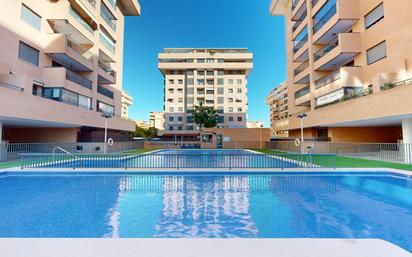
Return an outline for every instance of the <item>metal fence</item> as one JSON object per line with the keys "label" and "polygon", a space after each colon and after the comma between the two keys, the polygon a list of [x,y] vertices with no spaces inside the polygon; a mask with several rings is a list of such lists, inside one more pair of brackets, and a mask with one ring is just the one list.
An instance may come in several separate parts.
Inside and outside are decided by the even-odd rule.
{"label": "metal fence", "polygon": [[[88,153],[103,153],[104,149],[104,143],[94,142],[86,142],[84,143],[0,143],[0,161],[12,160],[20,158],[19,155],[25,153],[53,153],[53,151],[59,153],[58,147],[75,154]],[[107,153],[117,153],[127,151],[134,149],[140,149],[144,147],[144,142],[140,141],[132,141],[128,142],[115,142],[113,146],[107,145]]]}
{"label": "metal fence", "polygon": [[[305,141],[304,146],[305,153],[318,154],[335,154],[339,156],[343,156],[391,162],[412,163],[412,144],[394,143],[339,143],[329,142],[309,141]],[[267,148],[275,149],[281,151],[293,153],[299,153],[302,149],[296,146],[294,141],[274,141],[267,144]]]}
{"label": "metal fence", "polygon": [[157,154],[153,154],[142,154],[138,155],[120,154],[108,154],[104,155],[94,154],[81,154],[77,155],[57,154],[22,154],[22,168],[68,168],[72,169],[81,168],[118,168],[123,169],[134,168],[169,169],[179,169],[183,168],[204,169],[213,169],[217,168],[230,169],[246,168],[261,169],[314,168],[336,168],[336,155],[290,154],[271,155],[261,154]]}

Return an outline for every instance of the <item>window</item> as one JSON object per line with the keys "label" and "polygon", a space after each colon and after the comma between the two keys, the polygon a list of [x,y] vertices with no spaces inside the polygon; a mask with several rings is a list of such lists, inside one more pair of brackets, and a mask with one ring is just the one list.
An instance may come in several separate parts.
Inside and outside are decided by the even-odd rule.
{"label": "window", "polygon": [[193,76],[194,75],[194,71],[192,70],[188,70],[187,73],[188,76]]}
{"label": "window", "polygon": [[192,87],[188,88],[187,89],[187,94],[193,94],[194,92],[194,88]]}
{"label": "window", "polygon": [[194,102],[194,98],[192,97],[187,97],[186,102],[188,104],[193,104]]}
{"label": "window", "polygon": [[229,103],[233,103],[233,98],[228,98],[228,101]]}
{"label": "window", "polygon": [[228,88],[228,93],[233,93],[233,88]]}
{"label": "window", "polygon": [[233,84],[233,79],[229,79],[228,82],[228,84]]}
{"label": "window", "polygon": [[102,18],[113,31],[116,31],[116,19],[114,16],[103,2],[102,1],[101,8],[101,16]]}
{"label": "window", "polygon": [[228,117],[228,121],[231,122],[233,122],[233,117],[229,116],[231,117]]}
{"label": "window", "polygon": [[183,117],[179,116],[178,119],[179,122],[182,122],[183,121]]}
{"label": "window", "polygon": [[372,64],[380,60],[385,58],[387,56],[386,47],[386,41],[384,41],[379,44],[367,50],[367,61],[368,65],[371,64]]}
{"label": "window", "polygon": [[174,93],[174,89],[168,89],[169,93],[172,94]]}
{"label": "window", "polygon": [[218,88],[217,89],[217,94],[221,95],[224,94],[224,88],[220,87]]}
{"label": "window", "polygon": [[34,12],[25,5],[23,3],[21,10],[21,19],[30,25],[34,28],[40,31],[41,29],[41,17]]}
{"label": "window", "polygon": [[217,75],[219,76],[223,76],[224,75],[224,71],[222,70],[218,70]]}
{"label": "window", "polygon": [[178,107],[178,112],[183,112],[183,107]]}
{"label": "window", "polygon": [[242,107],[238,107],[237,110],[237,112],[242,112]]}
{"label": "window", "polygon": [[173,113],[174,111],[174,107],[169,107],[169,112]]}
{"label": "window", "polygon": [[218,78],[217,81],[217,85],[223,85],[224,83],[224,79],[222,78]]}
{"label": "window", "polygon": [[214,72],[212,71],[207,71],[207,75],[209,76],[213,76],[214,74]]}
{"label": "window", "polygon": [[178,130],[182,130],[184,128],[182,126],[178,126]]}
{"label": "window", "polygon": [[242,84],[242,79],[237,79],[237,83],[238,85]]}
{"label": "window", "polygon": [[189,78],[188,80],[187,78],[187,85],[194,85],[194,79],[193,78]]}
{"label": "window", "polygon": [[214,63],[214,59],[206,59],[206,63]]}
{"label": "window", "polygon": [[34,65],[38,66],[39,64],[39,50],[36,49],[20,41],[19,44],[19,50],[18,55],[19,59],[26,61]]}
{"label": "window", "polygon": [[217,59],[217,62],[220,63],[224,63],[224,59]]}
{"label": "window", "polygon": [[179,103],[183,103],[183,98],[178,98],[178,101]]}
{"label": "window", "polygon": [[170,122],[174,121],[174,117],[172,116],[170,116],[169,119],[169,121],[172,121]]}
{"label": "window", "polygon": [[242,93],[242,88],[238,88],[237,91],[237,93]]}
{"label": "window", "polygon": [[214,90],[210,89],[206,91],[206,94],[211,95],[215,94],[214,93]]}
{"label": "window", "polygon": [[180,95],[181,94],[183,93],[183,89],[182,88],[178,88],[177,91]]}
{"label": "window", "polygon": [[197,71],[197,75],[200,76],[204,76],[205,75],[205,71]]}
{"label": "window", "polygon": [[109,34],[106,30],[102,28],[100,31],[100,41],[107,49],[113,53],[115,53],[115,41]]}
{"label": "window", "polygon": [[229,107],[228,110],[228,112],[233,112],[233,107]]}
{"label": "window", "polygon": [[204,88],[198,88],[197,90],[197,94],[199,94],[204,95],[205,93],[205,92]]}
{"label": "window", "polygon": [[197,63],[205,63],[205,59],[197,59]]}
{"label": "window", "polygon": [[110,90],[103,87],[99,85],[97,87],[97,91],[98,93],[103,95],[107,97],[112,99],[114,98],[114,94],[113,91]]}
{"label": "window", "polygon": [[214,80],[213,79],[209,79],[208,81],[207,79],[207,85],[214,85]]}
{"label": "window", "polygon": [[365,21],[365,28],[367,29],[371,27],[377,23],[384,18],[384,7],[382,2],[381,4],[377,6],[377,7],[370,12],[364,17]]}
{"label": "window", "polygon": [[181,79],[179,79],[178,82],[178,84],[183,84],[183,80]]}
{"label": "window", "polygon": [[32,90],[32,95],[37,96],[42,96],[43,94],[43,86],[38,85],[34,84],[33,83]]}
{"label": "window", "polygon": [[237,119],[238,122],[241,122],[243,120],[241,116],[238,116]]}
{"label": "window", "polygon": [[97,111],[103,113],[111,115],[114,115],[114,106],[98,101],[97,102]]}
{"label": "window", "polygon": [[222,97],[218,97],[217,99],[217,103],[220,104],[224,104],[224,98]]}
{"label": "window", "polygon": [[198,85],[205,85],[205,80],[203,79],[198,79],[197,82]]}
{"label": "window", "polygon": [[170,79],[169,82],[169,84],[172,84],[170,85],[174,84],[174,80],[172,79]]}
{"label": "window", "polygon": [[174,127],[173,126],[169,126],[169,130],[174,130]]}

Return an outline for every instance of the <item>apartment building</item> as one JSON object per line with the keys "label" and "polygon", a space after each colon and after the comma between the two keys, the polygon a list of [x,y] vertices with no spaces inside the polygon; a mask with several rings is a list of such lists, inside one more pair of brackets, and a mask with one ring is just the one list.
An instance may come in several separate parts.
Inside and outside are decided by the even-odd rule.
{"label": "apartment building", "polygon": [[150,115],[150,127],[153,127],[159,130],[164,130],[165,127],[164,126],[165,121],[164,116],[164,112],[150,112],[149,117]]}
{"label": "apartment building", "polygon": [[124,139],[124,131],[134,131],[134,122],[121,118],[123,51],[123,41],[125,16],[137,16],[141,13],[139,3],[134,0],[14,0],[0,2],[0,126],[3,131],[1,140],[13,142],[66,141],[101,140],[100,136],[105,124],[105,119],[100,116],[102,112],[111,115],[108,124],[111,135],[116,139],[115,133]]}
{"label": "apartment building", "polygon": [[247,49],[189,49],[164,49],[164,52],[159,54],[159,62],[158,66],[164,77],[165,86],[164,93],[165,131],[190,131],[197,130],[193,114],[195,107],[201,105],[215,107],[219,115],[218,128],[246,128],[247,96],[247,78],[253,66],[252,62],[253,56]]}
{"label": "apartment building", "polygon": [[129,93],[123,90],[121,92],[121,117],[125,119],[129,119],[129,108],[133,103],[133,99],[131,95],[129,95]]}
{"label": "apartment building", "polygon": [[306,138],[327,138],[333,141],[372,142],[396,142],[400,140],[412,144],[412,65],[412,48],[410,44],[412,37],[410,26],[412,19],[410,12],[412,5],[411,0],[289,0],[272,0],[270,11],[271,15],[284,16],[286,27],[288,111],[289,117],[285,127],[291,137],[298,137],[300,124],[296,114],[306,113],[307,117],[304,121]]}
{"label": "apartment building", "polygon": [[137,121],[136,122],[136,126],[140,128],[147,129],[151,126],[150,125],[149,122],[143,120],[139,120]]}
{"label": "apartment building", "polygon": [[269,107],[270,113],[270,129],[272,138],[283,137],[288,137],[288,133],[287,129],[289,117],[288,106],[288,98],[287,83],[283,82],[270,91],[266,98],[266,103]]}

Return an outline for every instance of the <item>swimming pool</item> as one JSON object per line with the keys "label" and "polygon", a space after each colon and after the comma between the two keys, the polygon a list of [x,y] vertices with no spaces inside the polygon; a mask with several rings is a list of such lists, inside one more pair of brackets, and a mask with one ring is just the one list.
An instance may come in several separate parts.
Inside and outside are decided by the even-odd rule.
{"label": "swimming pool", "polygon": [[118,172],[106,173],[77,172],[69,173],[39,173],[21,172],[0,174],[0,237],[49,237],[94,238],[111,237],[134,238],[229,238],[233,237],[252,238],[380,238],[412,251],[412,178],[391,173],[346,173],[342,172],[328,173],[232,173],[161,173],[151,174]]}
{"label": "swimming pool", "polygon": [[23,155],[23,167],[36,168],[145,168],[170,168],[174,169],[185,168],[189,169],[194,168],[201,168],[205,169],[216,168],[223,168],[227,169],[238,168],[280,168],[278,169],[306,167],[304,168],[323,167],[334,168],[335,162],[335,155],[306,155],[290,154],[274,155],[262,154],[257,152],[246,150],[169,150],[159,150],[144,154],[119,154],[97,155],[70,155],[62,154],[58,155],[46,154],[33,154]]}

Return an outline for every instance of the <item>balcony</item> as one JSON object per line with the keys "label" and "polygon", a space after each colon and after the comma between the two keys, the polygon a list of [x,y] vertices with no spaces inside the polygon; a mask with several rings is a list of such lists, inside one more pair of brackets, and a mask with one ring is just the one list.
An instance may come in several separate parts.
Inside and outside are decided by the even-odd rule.
{"label": "balcony", "polygon": [[44,79],[45,87],[61,87],[74,92],[89,96],[93,87],[93,82],[90,80],[77,73],[67,69],[63,67],[48,67],[44,69]]}
{"label": "balcony", "polygon": [[294,83],[299,84],[305,84],[309,83],[310,77],[309,72],[310,74],[309,67],[309,60],[307,60],[299,65],[294,71],[294,75],[295,75],[294,79]]}
{"label": "balcony", "polygon": [[65,34],[56,33],[54,34],[48,34],[48,44],[45,49],[45,53],[49,55],[55,61],[62,65],[75,71],[92,71],[93,69],[94,54],[93,54],[85,47],[91,47],[89,42],[83,40],[83,44],[77,42]]}
{"label": "balcony", "polygon": [[[94,39],[94,32],[97,28],[97,23],[91,13],[86,10],[88,9],[78,5],[76,8],[69,3],[69,1],[60,1],[53,4],[53,12],[49,15],[47,20],[55,33],[65,34],[70,36],[74,40],[83,44],[93,44],[91,43]],[[82,0],[84,1],[78,3],[82,3],[86,0]]]}
{"label": "balcony", "polygon": [[292,7],[291,20],[294,21],[298,20],[300,16],[302,16],[303,13],[307,11],[306,4],[306,0],[296,0],[292,1]]}
{"label": "balcony", "polygon": [[98,83],[101,84],[115,84],[116,82],[116,75],[117,75],[116,71],[111,68],[110,63],[104,61],[99,59],[98,64]]}
{"label": "balcony", "polygon": [[[354,0],[336,0],[336,3],[330,6],[323,16],[318,18],[318,20],[314,20],[313,31],[313,41],[317,44],[327,44],[333,40],[339,33],[343,33],[349,31],[352,27],[352,26],[360,17],[357,1],[354,4]],[[333,1],[335,0],[328,0]]]}
{"label": "balcony", "polygon": [[361,39],[359,33],[340,33],[337,38],[317,51],[314,55],[314,70],[320,71],[335,70],[347,63],[353,60],[355,56],[361,52]]}
{"label": "balcony", "polygon": [[115,17],[104,3],[102,1],[101,8],[101,16],[102,18],[105,22],[111,29],[114,33],[116,30],[116,19]]}
{"label": "balcony", "polygon": [[318,97],[338,90],[345,87],[363,87],[362,69],[359,67],[341,67],[341,68],[315,81],[315,87],[316,89],[314,93],[314,97]]}
{"label": "balcony", "polygon": [[320,0],[311,0],[311,7],[314,8],[319,1]]}
{"label": "balcony", "polygon": [[316,105],[315,107],[316,109],[324,107],[335,104],[341,103],[350,100],[358,98],[372,94],[373,92],[371,88],[355,87],[344,87],[334,92],[333,92],[316,98]]}
{"label": "balcony", "polygon": [[295,105],[300,106],[306,106],[310,105],[311,96],[310,93],[310,87],[306,87],[296,92],[295,93]]}
{"label": "balcony", "polygon": [[308,35],[306,34],[302,39],[298,41],[294,41],[294,45],[293,50],[294,54],[298,53],[300,49],[302,49],[305,44],[307,43],[308,39]]}
{"label": "balcony", "polygon": [[105,87],[98,85],[97,87],[97,91],[98,93],[111,99],[115,98],[114,97],[114,95],[113,91],[110,90],[105,88]]}
{"label": "balcony", "polygon": [[304,62],[297,67],[294,71],[294,75],[296,76],[303,72],[305,70],[309,67],[309,61],[305,61],[307,62]]}

